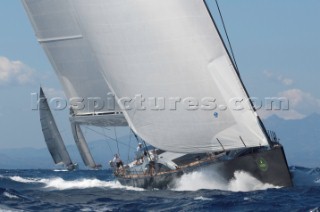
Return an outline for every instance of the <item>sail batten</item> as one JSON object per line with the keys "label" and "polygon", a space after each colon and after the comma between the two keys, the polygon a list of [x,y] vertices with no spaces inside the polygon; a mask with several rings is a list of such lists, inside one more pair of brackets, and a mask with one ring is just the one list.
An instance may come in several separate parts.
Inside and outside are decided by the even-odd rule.
{"label": "sail batten", "polygon": [[81,35],[77,35],[73,36],[69,36],[59,37],[54,37],[42,39],[37,39],[39,43],[55,42],[58,41],[75,40],[73,39],[81,39],[84,37]]}

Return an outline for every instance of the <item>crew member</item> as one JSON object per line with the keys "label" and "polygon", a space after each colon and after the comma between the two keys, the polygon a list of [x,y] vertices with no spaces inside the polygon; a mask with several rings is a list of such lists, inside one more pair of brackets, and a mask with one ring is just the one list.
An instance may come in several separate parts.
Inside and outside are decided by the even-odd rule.
{"label": "crew member", "polygon": [[152,175],[152,176],[156,174],[158,170],[157,163],[156,163],[158,159],[158,156],[156,152],[156,149],[154,149],[149,153],[151,153],[150,155],[150,159],[149,166],[150,170],[148,171],[150,171],[150,175]]}
{"label": "crew member", "polygon": [[136,155],[136,164],[144,163],[143,162],[143,156],[144,158],[143,154],[143,150],[142,143],[139,143],[137,148]]}
{"label": "crew member", "polygon": [[115,154],[115,155],[112,162],[117,165],[115,166],[119,169],[121,167],[123,167],[123,163],[121,159],[118,154]]}

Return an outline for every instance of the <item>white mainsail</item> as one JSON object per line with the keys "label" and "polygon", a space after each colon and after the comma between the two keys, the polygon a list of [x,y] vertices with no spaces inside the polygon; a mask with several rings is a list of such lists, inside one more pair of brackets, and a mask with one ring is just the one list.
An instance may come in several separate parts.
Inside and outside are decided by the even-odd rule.
{"label": "white mainsail", "polygon": [[[161,110],[134,108],[123,112],[131,128],[145,141],[161,149],[174,152],[189,153],[217,151],[268,145],[268,140],[250,103],[247,95],[208,11],[205,1],[196,0],[56,0],[24,0],[29,15],[37,32],[37,36],[47,52],[53,52],[57,42],[62,49],[68,47],[68,54],[79,52],[79,46],[85,45],[86,54],[90,54],[89,60],[79,60],[86,57],[78,57],[73,61],[75,65],[71,70],[67,79],[63,70],[64,66],[55,67],[65,87],[72,95],[77,94],[78,88],[75,84],[87,84],[90,90],[98,92],[102,89],[107,90],[106,85],[115,93],[117,101],[126,97],[134,97],[141,94],[144,98],[164,98],[166,103],[171,99],[178,97],[185,100],[184,104],[178,102],[175,110],[171,110],[170,106],[166,104],[166,108]],[[199,108],[195,110],[187,110],[185,104],[189,103],[189,96],[199,102],[190,104],[197,105],[208,97],[215,99],[216,109]],[[241,102],[242,110],[233,109],[229,102],[235,98],[245,100]],[[92,73],[87,69],[80,71],[73,69],[90,66],[94,67],[102,73]],[[58,54],[56,58],[51,57],[51,63],[58,64],[66,57]],[[102,77],[95,84],[85,79],[89,76],[95,78]],[[77,83],[67,86],[74,78]],[[104,84],[104,88],[98,86]]]}
{"label": "white mainsail", "polygon": [[39,109],[40,115],[40,120],[43,133],[48,149],[56,165],[57,164],[63,164],[67,167],[68,167],[73,164],[67,151],[64,143],[57,127],[54,119],[50,110],[47,100],[43,91],[41,87],[40,90],[40,105],[39,103],[40,111]]}

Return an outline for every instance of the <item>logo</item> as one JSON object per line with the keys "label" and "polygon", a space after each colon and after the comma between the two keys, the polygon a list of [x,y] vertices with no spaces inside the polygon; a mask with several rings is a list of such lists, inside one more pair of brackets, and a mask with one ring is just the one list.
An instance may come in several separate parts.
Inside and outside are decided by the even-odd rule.
{"label": "logo", "polygon": [[260,159],[256,159],[258,160],[256,161],[258,166],[261,171],[265,171],[264,172],[268,170],[268,165],[267,161],[263,158],[258,158]]}

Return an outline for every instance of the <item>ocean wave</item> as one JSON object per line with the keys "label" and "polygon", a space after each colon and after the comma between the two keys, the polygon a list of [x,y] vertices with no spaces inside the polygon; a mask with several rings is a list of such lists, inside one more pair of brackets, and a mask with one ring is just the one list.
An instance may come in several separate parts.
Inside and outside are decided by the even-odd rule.
{"label": "ocean wave", "polygon": [[102,207],[97,207],[99,208],[95,207],[87,207],[80,209],[80,211],[85,212],[90,212],[94,211],[98,212],[113,211],[113,208],[104,206]]}
{"label": "ocean wave", "polygon": [[21,210],[10,208],[4,205],[3,204],[2,206],[0,202],[0,211],[3,212],[23,212],[23,210]]}
{"label": "ocean wave", "polygon": [[290,168],[290,172],[292,173],[293,177],[293,182],[295,186],[319,186],[320,184],[320,168],[311,168],[313,169],[296,166],[294,166]]}
{"label": "ocean wave", "polygon": [[213,199],[212,198],[208,198],[201,196],[197,197],[195,197],[194,200],[208,201],[212,201]]}
{"label": "ocean wave", "polygon": [[68,172],[68,170],[62,170],[56,169],[58,170],[52,170],[55,172]]}
{"label": "ocean wave", "polygon": [[18,176],[11,176],[13,177],[8,177],[13,181],[23,183],[45,183],[45,179],[37,178],[25,178]]}
{"label": "ocean wave", "polygon": [[13,199],[19,199],[19,197],[15,195],[8,192],[4,192],[3,195],[8,198]]}
{"label": "ocean wave", "polygon": [[61,178],[55,178],[51,179],[47,179],[45,183],[45,188],[47,188],[59,190],[82,189],[93,188],[103,188],[120,189],[141,191],[144,189],[127,186],[125,186],[121,185],[118,181],[103,181],[96,179],[80,179],[71,181],[67,181]]}
{"label": "ocean wave", "polygon": [[57,190],[66,190],[77,189],[98,188],[123,189],[127,190],[142,191],[143,191],[143,189],[134,187],[126,186],[121,185],[118,181],[104,181],[96,179],[85,179],[87,178],[72,180],[63,180],[65,179],[59,177],[46,179],[44,178],[25,178],[18,176],[13,176],[8,178],[12,179],[11,180],[22,183],[40,183],[44,184],[44,188],[47,188]]}
{"label": "ocean wave", "polygon": [[272,188],[281,188],[271,184],[263,183],[253,177],[248,173],[243,171],[239,171],[235,172],[234,178],[229,181],[225,180],[217,174],[212,173],[205,171],[200,171],[184,174],[181,178],[176,181],[176,185],[174,190],[181,191],[195,191],[203,189],[216,190],[222,190],[236,192],[246,192],[258,190],[264,190]]}
{"label": "ocean wave", "polygon": [[[213,173],[201,172],[186,174],[180,181],[179,187],[169,190],[144,190],[123,186],[113,178],[112,172],[94,171],[83,171],[60,173],[53,173],[52,170],[31,170],[15,171],[7,173],[3,170],[4,179],[0,179],[0,210],[15,211],[11,208],[21,209],[21,211],[32,211],[36,210],[51,211],[85,211],[140,210],[172,210],[177,211],[189,209],[203,211],[218,210],[224,210],[228,209],[237,211],[248,210],[248,211],[255,210],[259,207],[266,211],[273,211],[277,210],[288,211],[293,208],[303,211],[319,211],[319,206],[318,195],[320,191],[320,186],[298,186],[286,189],[270,189],[266,191],[259,191],[244,193],[231,192],[233,191],[256,189],[256,180],[244,172],[237,172],[234,179],[227,181]],[[313,182],[320,179],[317,170],[297,168],[294,175],[298,174],[303,178],[303,176],[313,176],[303,179],[305,181],[311,180]],[[260,190],[270,186],[258,182]],[[180,189],[182,192],[175,191]],[[127,191],[131,189],[135,191]]]}

